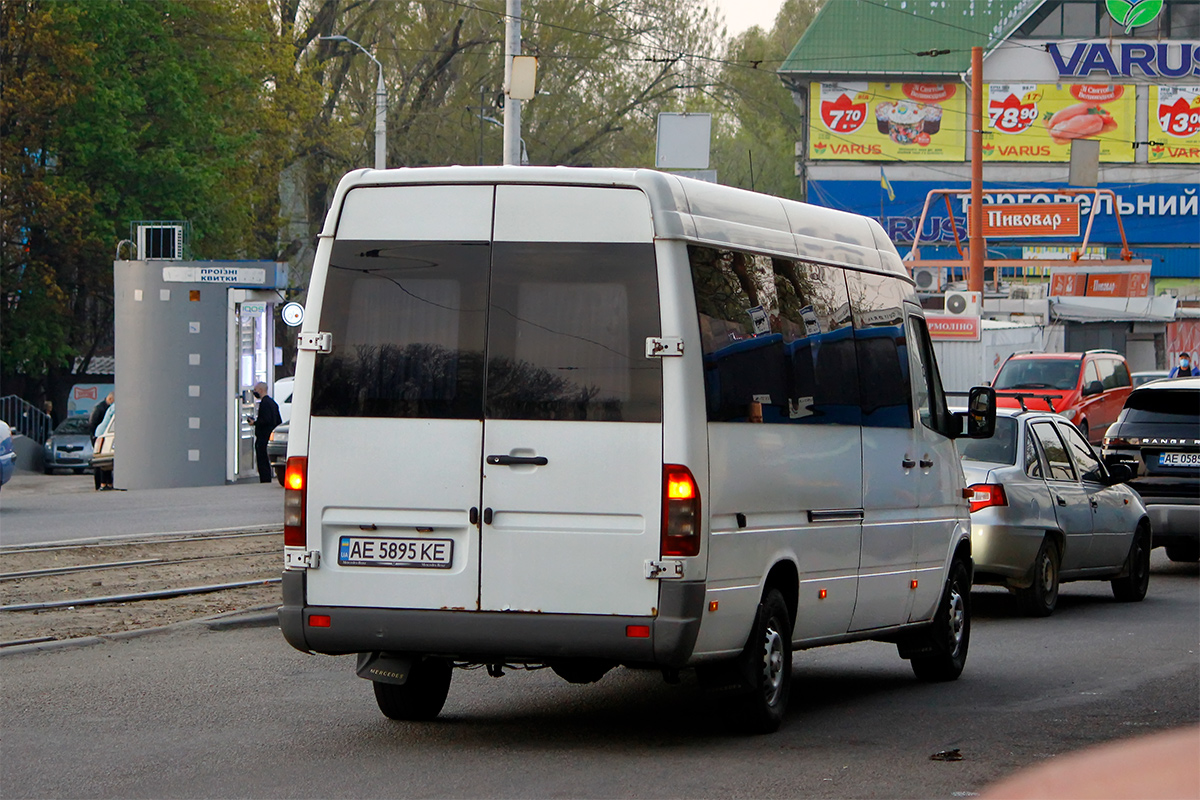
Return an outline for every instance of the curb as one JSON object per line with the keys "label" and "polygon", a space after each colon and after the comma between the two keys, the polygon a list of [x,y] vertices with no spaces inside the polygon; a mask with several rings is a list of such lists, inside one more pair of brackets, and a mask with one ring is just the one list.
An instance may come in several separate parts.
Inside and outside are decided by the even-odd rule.
{"label": "curb", "polygon": [[166,633],[194,626],[200,626],[212,631],[223,631],[239,629],[278,626],[277,606],[269,605],[227,612],[216,615],[173,623],[168,625],[114,633],[43,642],[0,648],[0,659],[17,655],[80,648],[106,643],[125,641],[151,635]]}

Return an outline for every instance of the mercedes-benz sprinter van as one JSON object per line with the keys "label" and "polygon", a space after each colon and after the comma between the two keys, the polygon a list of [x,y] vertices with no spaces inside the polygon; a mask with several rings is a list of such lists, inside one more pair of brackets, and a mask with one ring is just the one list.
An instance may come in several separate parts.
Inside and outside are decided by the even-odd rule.
{"label": "mercedes-benz sprinter van", "polygon": [[652,171],[570,168],[450,167],[353,172],[342,179],[320,238],[300,334],[286,477],[283,634],[300,651],[359,655],[358,674],[372,681],[381,711],[396,719],[429,719],[441,712],[455,666],[547,665],[569,682],[592,682],[614,666],[661,668],[667,678],[694,667],[704,684],[734,689],[747,726],[763,732],[779,727],[788,700],[793,649],[866,639],[893,641],[921,679],[949,680],[963,670],[970,636],[970,527],[955,436],[990,436],[995,394],[977,389],[969,416],[949,414],[913,282],[881,226],[868,218]]}

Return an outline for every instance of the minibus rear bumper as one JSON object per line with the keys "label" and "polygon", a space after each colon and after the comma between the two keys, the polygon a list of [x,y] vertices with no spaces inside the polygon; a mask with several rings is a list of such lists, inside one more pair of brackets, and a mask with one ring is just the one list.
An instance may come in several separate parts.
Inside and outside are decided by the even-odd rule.
{"label": "minibus rear bumper", "polygon": [[[657,616],[630,616],[378,608],[305,605],[305,571],[283,572],[283,604],[279,609],[279,624],[286,640],[298,650],[334,655],[377,651],[441,656],[463,661],[539,663],[562,658],[597,658],[624,664],[676,668],[686,665],[696,642],[705,595],[704,582],[663,581],[660,585],[660,605]],[[311,625],[312,617],[320,618],[321,626]]]}

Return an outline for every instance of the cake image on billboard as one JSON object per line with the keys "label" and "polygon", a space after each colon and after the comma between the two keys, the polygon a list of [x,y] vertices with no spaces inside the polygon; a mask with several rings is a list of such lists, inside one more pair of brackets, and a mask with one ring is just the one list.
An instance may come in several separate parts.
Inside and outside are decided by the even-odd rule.
{"label": "cake image on billboard", "polygon": [[903,84],[905,99],[884,101],[876,104],[875,109],[877,129],[879,133],[888,135],[891,140],[899,144],[927,144],[929,136],[939,133],[944,110],[939,103],[955,95],[956,86],[944,84]]}

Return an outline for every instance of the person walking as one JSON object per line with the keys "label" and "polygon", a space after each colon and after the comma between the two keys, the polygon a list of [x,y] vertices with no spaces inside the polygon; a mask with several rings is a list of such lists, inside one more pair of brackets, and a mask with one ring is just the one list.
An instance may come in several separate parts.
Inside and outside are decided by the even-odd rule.
{"label": "person walking", "polygon": [[1200,371],[1191,366],[1190,357],[1189,353],[1184,352],[1179,355],[1178,365],[1172,369],[1168,378],[1185,377],[1200,375]]}
{"label": "person walking", "polygon": [[253,388],[253,394],[259,401],[257,416],[251,419],[255,430],[255,454],[257,467],[261,483],[270,483],[272,479],[272,469],[267,449],[268,440],[271,433],[282,421],[278,406],[274,399],[267,394],[267,385],[263,382],[258,382]]}

